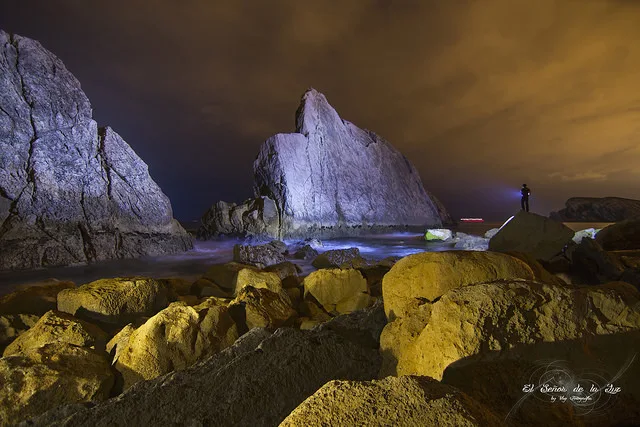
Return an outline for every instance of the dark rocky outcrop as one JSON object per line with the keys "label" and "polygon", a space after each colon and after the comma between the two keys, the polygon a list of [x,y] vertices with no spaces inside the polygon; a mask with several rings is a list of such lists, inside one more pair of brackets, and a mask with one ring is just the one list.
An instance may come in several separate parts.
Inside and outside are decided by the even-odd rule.
{"label": "dark rocky outcrop", "polygon": [[170,201],[150,176],[146,165],[120,136],[110,128],[99,128],[93,119],[91,106],[79,83],[60,60],[34,40],[0,31],[0,254],[0,270],[84,263],[101,260],[163,254],[186,250],[193,246],[190,237],[172,217]]}
{"label": "dark rocky outcrop", "polygon": [[267,197],[259,197],[255,199],[250,199],[238,205],[221,201],[213,205],[204,215],[201,220],[201,225],[196,232],[196,236],[201,239],[209,239],[223,236],[266,235],[275,237],[278,233],[279,219],[276,205],[274,201]]}
{"label": "dark rocky outcrop", "polygon": [[617,222],[636,217],[640,217],[640,200],[612,197],[597,198],[593,197],[575,197],[567,200],[565,204],[565,208],[559,211],[550,213],[550,218],[560,221],[595,222]]}
{"label": "dark rocky outcrop", "polygon": [[595,240],[602,246],[604,250],[636,250],[640,249],[640,216],[639,218],[631,219],[619,222],[608,226],[599,231],[596,235]]}
{"label": "dark rocky outcrop", "polygon": [[181,371],[176,371],[150,381],[139,383],[118,397],[92,407],[78,405],[65,408],[59,408],[34,420],[31,425],[66,426],[160,425],[277,426],[293,409],[327,382],[334,379],[353,380],[369,380],[374,378],[380,365],[380,357],[376,349],[365,347],[331,330],[303,331],[290,328],[281,328],[272,335],[256,327],[241,338],[231,347],[196,365]]}
{"label": "dark rocky outcrop", "polygon": [[[254,192],[256,197],[275,202],[276,218],[265,206],[263,214],[259,209],[251,211],[252,200],[238,206],[219,202],[205,214],[199,236],[207,238],[220,234],[254,234],[258,231],[279,238],[292,237],[357,235],[374,231],[411,227],[439,227],[453,222],[441,203],[424,188],[418,172],[408,159],[381,137],[340,118],[323,94],[309,88],[304,95],[296,115],[296,133],[278,134],[264,142],[254,163]],[[244,218],[248,212],[255,212],[255,218],[265,217],[264,225],[247,224]]]}

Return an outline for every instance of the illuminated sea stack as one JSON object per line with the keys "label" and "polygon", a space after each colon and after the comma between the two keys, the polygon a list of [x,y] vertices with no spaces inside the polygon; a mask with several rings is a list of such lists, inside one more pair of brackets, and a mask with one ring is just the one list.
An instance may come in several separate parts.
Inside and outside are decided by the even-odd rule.
{"label": "illuminated sea stack", "polygon": [[[278,237],[341,236],[355,235],[378,230],[411,227],[428,227],[437,228],[453,222],[446,210],[434,196],[425,190],[417,170],[405,156],[377,134],[360,128],[340,117],[322,93],[309,88],[303,96],[296,115],[296,133],[278,134],[264,142],[254,163],[254,193],[261,206],[274,206],[275,209],[249,209],[256,204],[253,199],[226,211],[220,209],[226,204],[216,204],[205,214],[199,236],[206,238],[222,234],[262,234]],[[256,227],[255,219],[263,219]],[[248,214],[238,215],[239,210]]]}
{"label": "illuminated sea stack", "polygon": [[118,134],[110,128],[99,128],[92,118],[92,108],[79,83],[60,60],[34,40],[0,31],[0,270],[76,264],[101,260],[165,254],[186,250],[192,247],[191,239],[173,217],[170,201],[149,175],[147,166]]}

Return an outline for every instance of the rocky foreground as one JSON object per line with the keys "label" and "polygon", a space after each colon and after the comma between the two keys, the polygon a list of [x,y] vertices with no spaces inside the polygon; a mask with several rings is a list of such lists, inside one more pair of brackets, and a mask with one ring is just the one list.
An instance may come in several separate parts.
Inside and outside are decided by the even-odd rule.
{"label": "rocky foreground", "polygon": [[[279,241],[257,246],[236,246],[234,262],[213,266],[193,283],[180,279],[126,278],[104,279],[78,286],[62,282],[22,290],[0,297],[0,425],[77,426],[149,425],[292,426],[365,425],[514,426],[620,426],[640,423],[640,365],[636,361],[640,346],[640,293],[635,278],[640,266],[640,252],[602,249],[597,237],[609,248],[621,243],[616,230],[629,224],[616,224],[597,233],[596,240],[570,233],[543,217],[521,212],[488,241],[493,250],[430,252],[374,263],[362,258],[356,250],[336,250],[313,255],[315,240],[288,247]],[[303,277],[293,260],[311,256],[318,270]],[[599,392],[577,392],[576,386],[597,387]],[[529,244],[530,251],[513,251],[511,245]]]}

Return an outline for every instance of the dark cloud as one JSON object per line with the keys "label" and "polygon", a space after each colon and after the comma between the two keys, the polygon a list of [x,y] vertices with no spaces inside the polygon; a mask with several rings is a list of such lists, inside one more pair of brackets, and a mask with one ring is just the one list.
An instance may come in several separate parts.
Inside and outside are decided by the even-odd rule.
{"label": "dark cloud", "polygon": [[153,2],[140,0],[103,2],[7,0],[0,7],[0,27],[39,40],[62,59],[82,83],[93,104],[97,121],[113,126],[150,165],[151,172],[171,198],[179,218],[197,217],[209,204],[219,199],[241,199],[251,195],[251,165],[261,142],[274,133],[291,131],[300,94],[310,85],[325,93],[342,117],[385,136],[416,164],[426,185],[458,215],[478,215],[501,218],[518,208],[517,189],[525,181],[534,189],[532,209],[541,213],[560,208],[566,198],[576,195],[639,197],[636,185],[640,176],[640,94],[637,74],[640,69],[640,2],[616,0],[526,0],[374,1],[211,1],[198,0]]}

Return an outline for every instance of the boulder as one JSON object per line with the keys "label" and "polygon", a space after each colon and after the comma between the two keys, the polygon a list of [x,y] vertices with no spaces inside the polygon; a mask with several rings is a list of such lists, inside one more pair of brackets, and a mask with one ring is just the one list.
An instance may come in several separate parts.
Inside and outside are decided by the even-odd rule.
{"label": "boulder", "polygon": [[457,250],[474,251],[487,251],[489,247],[489,238],[465,234],[466,233],[457,232],[454,240],[455,244],[453,249]]}
{"label": "boulder", "polygon": [[224,290],[215,283],[209,280],[204,278],[200,278],[193,283],[190,288],[190,294],[198,298],[214,297],[223,298],[231,298],[234,290],[228,291]]}
{"label": "boulder", "polygon": [[563,224],[542,216],[524,211],[520,211],[509,221],[502,226],[496,235],[489,240],[489,250],[500,252],[514,251],[531,253],[538,260],[548,260],[561,253],[563,249],[574,237],[574,232]]}
{"label": "boulder", "polygon": [[313,266],[318,269],[329,268],[358,268],[367,264],[366,260],[360,256],[360,252],[358,248],[350,248],[346,249],[337,249],[325,251],[316,257],[312,263]]}
{"label": "boulder", "polygon": [[397,317],[405,316],[424,303],[435,301],[449,290],[471,284],[488,282],[494,280],[519,278],[528,279],[534,279],[534,273],[526,263],[509,255],[491,252],[459,251],[444,251],[442,252],[427,252],[410,255],[397,262],[383,278],[382,289],[385,311],[388,318],[391,322]]}
{"label": "boulder", "polygon": [[303,284],[305,291],[305,297],[312,295],[322,306],[327,312],[335,314],[344,314],[367,307],[370,304],[371,298],[368,292],[367,281],[358,270],[352,269],[321,269],[311,273],[304,279]]}
{"label": "boulder", "polygon": [[103,352],[66,343],[51,343],[13,356],[0,358],[0,425],[8,426],[37,415],[61,405],[82,402],[99,401],[107,399],[114,382],[113,374]]}
{"label": "boulder", "polygon": [[280,425],[281,427],[346,426],[364,425],[377,426],[445,426],[449,427],[470,426],[499,426],[504,425],[503,421],[482,405],[464,393],[449,385],[442,384],[428,377],[402,376],[370,381],[345,381],[335,380],[327,383],[295,409]]}
{"label": "boulder", "polygon": [[282,283],[280,277],[275,272],[258,271],[246,268],[239,271],[237,277],[234,295],[238,295],[242,288],[249,286],[256,288],[262,288],[270,290],[273,292],[278,293],[282,291],[283,289]]}
{"label": "boulder", "polygon": [[[251,286],[245,286],[240,291],[234,300],[230,304],[229,308],[242,307],[244,314],[243,319],[247,329],[259,327],[274,330],[280,327],[292,325],[297,317],[297,313],[291,305],[291,301],[285,292],[276,293],[264,288],[255,288]],[[245,328],[241,327],[241,331]]]}
{"label": "boulder", "polygon": [[[206,357],[218,352],[233,344],[238,337],[238,332],[226,306],[220,305],[214,297],[194,307],[181,303],[174,303],[154,316],[130,334],[122,348],[117,349],[118,356],[114,366],[122,375],[125,390],[139,381],[152,379],[175,370],[183,369]],[[121,336],[118,341],[125,337]]]}
{"label": "boulder", "polygon": [[285,288],[293,288],[299,286],[301,279],[299,278],[299,274],[302,273],[302,269],[297,265],[289,261],[286,261],[281,263],[272,265],[265,268],[264,271],[268,272],[272,272],[277,274],[282,282],[282,286]]}
{"label": "boulder", "polygon": [[60,60],[36,41],[0,31],[0,174],[0,254],[0,269],[27,269],[180,252],[192,248],[192,239],[173,217],[170,201],[150,176],[146,165],[126,142],[111,128],[99,128],[92,118],[92,108],[79,83]]}
{"label": "boulder", "polygon": [[569,222],[618,222],[633,218],[640,217],[640,200],[627,199],[616,197],[606,197],[602,198],[588,197],[575,197],[567,200],[565,204],[565,208],[557,212],[550,212],[550,218],[558,221]]}
{"label": "boulder", "polygon": [[640,218],[635,218],[609,225],[598,232],[595,238],[596,242],[601,245],[603,249],[608,251],[621,250],[635,250],[640,249]]}
{"label": "boulder", "polygon": [[251,269],[258,270],[256,266],[234,262],[229,263],[217,264],[211,266],[202,277],[203,278],[216,285],[225,292],[233,293],[237,285],[237,276],[239,271],[246,268]]}
{"label": "boulder", "polygon": [[137,328],[134,324],[130,323],[116,333],[106,345],[106,350],[112,358],[112,364],[116,363],[122,351],[128,344],[130,336],[135,332]]}
{"label": "boulder", "polygon": [[526,263],[531,269],[534,275],[534,280],[544,283],[562,285],[567,283],[559,277],[551,273],[539,262],[535,259],[533,255],[529,253],[519,252],[506,252],[506,254],[514,257]]}
{"label": "boulder", "polygon": [[600,229],[591,228],[587,228],[587,229],[580,230],[576,232],[575,233],[573,238],[571,239],[577,244],[579,244],[585,238],[587,238],[594,239],[597,233]]}
{"label": "boulder", "polygon": [[201,218],[201,224],[196,233],[197,237],[201,239],[210,239],[222,236],[234,236],[259,235],[278,236],[279,218],[275,202],[268,197],[258,197],[254,199],[249,199],[238,205],[221,201],[213,205]]}
{"label": "boulder", "polygon": [[254,265],[260,268],[271,265],[280,263],[285,261],[282,248],[278,245],[269,243],[267,244],[254,246],[248,245],[242,245],[238,244],[233,247],[233,261],[239,263]]}
{"label": "boulder", "polygon": [[599,284],[614,280],[618,280],[625,270],[625,266],[615,254],[604,251],[597,241],[589,238],[584,238],[579,245],[572,246],[568,253],[571,263],[571,272],[573,276],[577,278],[579,282],[586,284]]}
{"label": "boulder", "polygon": [[254,191],[256,195],[270,197],[275,201],[280,223],[279,237],[301,237],[366,233],[377,227],[438,226],[450,219],[441,204],[425,190],[415,167],[399,152],[381,137],[341,119],[322,94],[311,88],[304,94],[296,116],[296,134],[278,134],[268,139],[262,146],[254,164]]}
{"label": "boulder", "polygon": [[0,297],[0,315],[13,314],[31,314],[41,316],[48,311],[57,309],[57,296],[60,291],[75,287],[74,283],[54,281],[53,283],[37,286],[32,286],[18,290]]}
{"label": "boulder", "polygon": [[65,289],[58,294],[58,310],[89,320],[96,321],[100,323],[125,325],[139,317],[153,315],[168,305],[167,294],[167,289],[159,280],[141,277],[125,278],[101,279],[73,289]]}
{"label": "boulder", "polygon": [[297,259],[307,260],[311,259],[315,259],[318,255],[318,251],[309,245],[305,245],[300,248],[296,250],[293,256]]}
{"label": "boulder", "polygon": [[26,315],[18,314],[10,314],[6,315],[0,315],[0,352],[4,350],[4,348],[19,336],[33,326],[38,320],[40,316],[25,314]]}
{"label": "boulder", "polygon": [[[616,282],[599,286],[573,287],[544,284],[532,281],[511,279],[485,284],[479,284],[457,288],[446,293],[436,302],[431,305],[426,324],[412,344],[392,350],[397,358],[397,375],[424,375],[441,380],[445,368],[455,362],[462,364],[467,360],[490,360],[507,353],[513,358],[568,360],[582,360],[585,354],[585,340],[591,342],[598,335],[626,334],[633,331],[640,332],[640,293],[628,283]],[[623,345],[606,350],[612,353],[628,353]],[[554,347],[559,352],[545,353],[546,347]]]}
{"label": "boulder", "polygon": [[378,300],[372,306],[335,317],[325,322],[321,322],[313,329],[318,331],[327,330],[332,331],[361,346],[376,349],[380,348],[380,336],[387,322],[382,301]]}
{"label": "boulder", "polygon": [[377,265],[363,267],[358,269],[366,280],[370,295],[374,297],[378,297],[382,296],[382,281],[385,274],[388,273],[393,264],[389,266],[382,264],[375,264]]}
{"label": "boulder", "polygon": [[447,229],[428,229],[425,234],[425,240],[430,241],[443,241],[448,240],[453,238],[453,234],[451,230]]}
{"label": "boulder", "polygon": [[202,362],[184,370],[173,372],[153,380],[139,383],[118,397],[91,407],[67,407],[42,416],[32,422],[33,426],[47,426],[128,425],[134,420],[137,425],[213,425],[221,427],[247,425],[259,427],[278,425],[294,409],[323,385],[332,380],[372,380],[381,364],[377,350],[362,347],[331,331],[302,331],[290,328],[281,328],[271,336],[262,329],[251,329],[232,346]]}
{"label": "boulder", "polygon": [[69,314],[56,311],[50,311],[44,315],[28,330],[19,336],[10,344],[5,349],[3,355],[5,357],[17,354],[25,353],[32,349],[40,347],[50,343],[62,342],[82,347],[92,348],[98,351],[104,351],[107,340],[107,334],[98,327],[94,325],[75,318]]}

